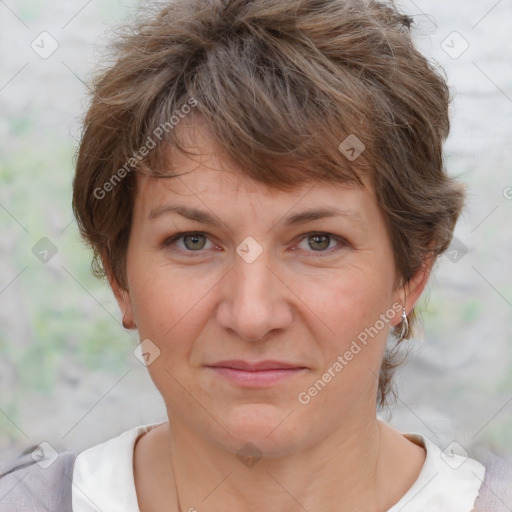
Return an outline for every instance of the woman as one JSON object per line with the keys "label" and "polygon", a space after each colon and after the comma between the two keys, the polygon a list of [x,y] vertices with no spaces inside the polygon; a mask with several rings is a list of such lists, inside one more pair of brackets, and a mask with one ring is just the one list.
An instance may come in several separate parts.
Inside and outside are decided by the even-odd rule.
{"label": "woman", "polygon": [[[391,4],[359,0],[175,0],[118,38],[114,64],[97,76],[78,154],[72,204],[83,236],[95,252],[96,273],[107,277],[121,310],[124,328],[139,330],[139,355],[164,400],[169,420],[162,424],[140,426],[77,455],[66,454],[44,473],[46,486],[62,486],[45,494],[37,470],[22,474],[18,468],[0,482],[35,481],[42,496],[52,499],[52,510],[67,506],[75,512],[104,511],[237,511],[353,510],[376,511],[468,511],[490,505],[490,472],[481,461],[448,453],[420,434],[401,433],[377,418],[377,408],[387,405],[400,342],[409,338],[414,322],[414,306],[424,289],[437,258],[447,248],[463,204],[464,188],[445,173],[441,147],[449,131],[449,93],[444,79],[412,45],[409,30],[411,20]],[[35,493],[20,488],[3,502],[29,503]]]}

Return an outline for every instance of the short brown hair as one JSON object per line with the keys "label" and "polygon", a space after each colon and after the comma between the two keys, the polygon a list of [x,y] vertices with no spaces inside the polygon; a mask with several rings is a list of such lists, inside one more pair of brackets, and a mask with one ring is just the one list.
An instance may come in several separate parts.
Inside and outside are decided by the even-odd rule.
{"label": "short brown hair", "polygon": [[[114,42],[114,62],[96,76],[92,84],[92,98],[77,155],[73,194],[73,207],[82,236],[94,250],[93,271],[97,276],[105,276],[105,264],[118,285],[126,289],[126,255],[138,172],[167,177],[175,176],[169,149],[175,148],[186,153],[171,120],[186,114],[185,105],[193,106],[188,116],[202,116],[228,159],[245,175],[271,187],[288,190],[310,181],[361,183],[360,172],[368,170],[391,237],[399,285],[406,283],[430,256],[433,260],[447,248],[464,201],[464,189],[446,174],[441,147],[449,132],[449,91],[442,73],[414,48],[410,32],[412,18],[399,12],[391,2],[360,0],[172,0],[162,7],[144,5],[145,15],[122,31]],[[392,349],[386,351],[379,377],[378,404],[382,407],[391,388],[401,325],[393,332],[398,341]],[[341,150],[347,137],[365,151],[356,159]],[[157,150],[148,149],[150,138],[154,143],[156,127],[163,136]]]}

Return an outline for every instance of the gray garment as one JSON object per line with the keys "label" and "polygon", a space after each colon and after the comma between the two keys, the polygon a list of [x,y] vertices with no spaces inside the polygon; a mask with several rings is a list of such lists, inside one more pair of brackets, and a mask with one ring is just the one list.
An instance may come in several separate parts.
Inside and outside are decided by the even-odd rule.
{"label": "gray garment", "polygon": [[482,463],[486,469],[485,477],[480,490],[479,495],[475,503],[474,512],[512,512],[512,462],[487,450],[477,448],[474,458]]}
{"label": "gray garment", "polygon": [[[69,451],[60,453],[54,461],[43,460],[36,463],[29,451],[17,459],[14,466],[4,474],[0,474],[0,512],[72,512],[72,481],[74,462],[77,455]],[[47,466],[48,461],[53,463]]]}
{"label": "gray garment", "polygon": [[[77,454],[68,451],[60,453],[58,457],[50,466],[45,469],[35,462],[29,454],[18,460],[15,467],[4,475],[0,475],[0,512],[72,512],[72,479],[74,463]],[[477,456],[472,457],[481,462],[486,468],[485,478],[480,489],[480,493],[475,503],[474,512],[512,512],[512,462],[491,452],[481,450]]]}

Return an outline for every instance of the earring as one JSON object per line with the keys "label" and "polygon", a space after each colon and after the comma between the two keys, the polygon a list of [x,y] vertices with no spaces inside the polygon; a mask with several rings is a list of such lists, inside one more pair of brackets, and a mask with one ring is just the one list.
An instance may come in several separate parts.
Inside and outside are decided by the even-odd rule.
{"label": "earring", "polygon": [[408,318],[407,316],[405,307],[403,307],[402,315],[402,329],[400,337],[400,340],[407,339],[409,338],[410,334],[410,330]]}

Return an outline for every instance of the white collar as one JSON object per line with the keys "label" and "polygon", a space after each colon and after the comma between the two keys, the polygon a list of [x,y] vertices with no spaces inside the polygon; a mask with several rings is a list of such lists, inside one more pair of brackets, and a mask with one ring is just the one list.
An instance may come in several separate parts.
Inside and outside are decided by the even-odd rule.
{"label": "white collar", "polygon": [[[138,437],[163,422],[135,427],[114,438],[81,452],[76,458],[73,475],[73,490],[72,494],[73,512],[94,512],[99,509],[110,512],[139,512],[134,480],[133,463],[134,446]],[[471,512],[485,475],[485,467],[476,460],[458,455],[446,456],[439,447],[422,434],[416,433],[404,433],[405,437],[426,449],[426,458],[422,469],[416,481],[403,497],[386,512]]]}
{"label": "white collar", "polygon": [[425,435],[417,433],[404,433],[403,435],[411,441],[426,449],[426,458],[420,474],[412,486],[400,500],[386,512],[469,512],[473,510],[474,504],[485,476],[485,468],[479,461],[456,454],[449,450],[449,455],[447,455]]}

